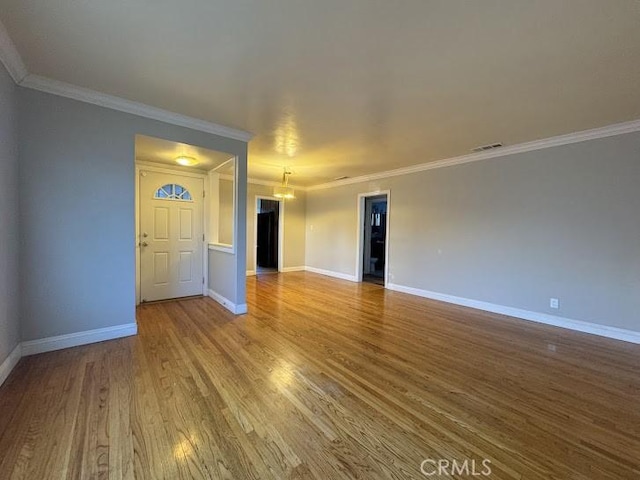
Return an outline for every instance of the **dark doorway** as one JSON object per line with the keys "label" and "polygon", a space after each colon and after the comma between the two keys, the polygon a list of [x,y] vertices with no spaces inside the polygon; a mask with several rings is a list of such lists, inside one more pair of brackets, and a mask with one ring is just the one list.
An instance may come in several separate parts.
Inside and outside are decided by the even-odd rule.
{"label": "dark doorway", "polygon": [[365,198],[365,202],[363,256],[363,281],[384,285],[385,281],[386,248],[387,208],[387,195],[380,195]]}
{"label": "dark doorway", "polygon": [[280,206],[277,200],[258,199],[257,206],[257,228],[256,273],[278,272],[278,246],[279,214]]}

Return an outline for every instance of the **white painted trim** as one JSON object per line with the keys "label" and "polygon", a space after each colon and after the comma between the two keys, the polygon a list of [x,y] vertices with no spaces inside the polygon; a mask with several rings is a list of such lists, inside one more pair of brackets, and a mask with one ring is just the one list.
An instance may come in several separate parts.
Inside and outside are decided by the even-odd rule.
{"label": "white painted trim", "polygon": [[607,126],[533,141],[455,157],[400,168],[326,183],[308,187],[306,191],[312,191],[371,181],[429,170],[485,160],[493,158],[516,154],[603,138],[640,131],[640,119],[632,121]]}
{"label": "white painted trim", "polygon": [[258,204],[259,200],[266,200],[277,201],[279,205],[278,220],[278,272],[282,272],[284,261],[284,229],[285,207],[285,203],[284,199],[271,196],[257,194],[259,195],[255,195],[254,206],[255,210],[254,219],[254,240],[253,271],[257,272],[257,226]]}
{"label": "white painted trim", "polygon": [[[207,174],[210,193],[208,202],[205,202],[210,208],[209,216],[212,220],[209,230],[209,250],[216,250],[235,255],[238,236],[238,213],[237,215],[239,176],[238,178],[237,159],[239,157],[234,156],[211,170]],[[233,182],[232,207],[233,216],[232,221],[232,244],[219,243],[219,218],[220,214],[219,187],[219,179],[230,180]],[[218,170],[226,166],[233,161],[234,163],[234,175],[230,175],[217,173]]]}
{"label": "white painted trim", "polygon": [[305,271],[307,267],[303,266],[295,266],[293,267],[285,267],[280,270],[283,273],[294,272]]}
{"label": "white painted trim", "polygon": [[387,287],[389,276],[389,265],[390,221],[390,207],[391,203],[390,198],[391,190],[380,190],[375,192],[362,193],[358,194],[357,205],[358,218],[356,227],[357,231],[357,242],[356,263],[356,273],[355,277],[357,282],[362,282],[363,276],[364,239],[364,227],[365,199],[369,197],[386,195],[387,199],[387,210],[386,221],[385,246],[384,286]]}
{"label": "white painted trim", "polygon": [[[233,193],[233,215],[232,219],[233,223],[232,228],[233,234],[232,241],[232,245],[233,253],[236,254],[236,246],[240,237],[239,236],[239,220],[238,222],[239,212],[238,206],[239,202],[239,187],[240,181],[238,165],[238,158],[234,156],[234,170]],[[239,276],[241,272],[237,272]],[[246,191],[246,184],[245,189]],[[246,204],[246,198],[245,201]]]}
{"label": "white painted trim", "polygon": [[[246,183],[250,184],[266,186],[273,187],[281,187],[283,182],[264,180],[252,178],[248,178]],[[308,187],[297,186],[290,183],[287,185],[295,190],[306,191]]]}
{"label": "white painted trim", "polygon": [[134,163],[135,178],[134,185],[134,211],[135,233],[134,243],[135,255],[135,289],[136,307],[141,303],[141,258],[140,243],[141,239],[140,224],[140,182],[141,172],[139,166]]}
{"label": "white painted trim", "polygon": [[227,244],[223,244],[209,243],[208,246],[208,250],[211,250],[218,251],[231,254],[235,254],[235,250],[233,246]]}
{"label": "white painted trim", "polygon": [[[254,137],[252,133],[209,122],[96,91],[40,76],[29,74],[4,25],[0,21],[0,59],[16,83],[24,87],[49,93],[116,110],[204,132],[248,142]],[[640,119],[632,121],[541,139],[482,152],[474,153],[346,179],[307,187],[290,185],[297,190],[311,191],[370,181],[455,165],[574,143],[640,131]],[[259,185],[278,186],[279,182],[249,178],[246,182]]]}
{"label": "white painted trim", "polygon": [[208,292],[209,280],[209,254],[208,245],[211,240],[209,236],[211,229],[210,223],[212,222],[211,209],[212,198],[211,197],[209,177],[208,173],[205,173],[202,179],[203,187],[203,226],[202,263],[203,267],[202,271],[203,277],[202,294],[206,296]]}
{"label": "white painted trim", "polygon": [[138,102],[99,92],[86,88],[29,73],[3,23],[0,20],[0,61],[5,67],[16,84],[23,87],[48,93],[115,110],[195,130],[245,142],[249,142],[253,137],[252,133],[161,109]]}
{"label": "white painted trim", "polygon": [[22,355],[27,356],[67,348],[99,342],[135,335],[137,334],[137,323],[130,323],[121,325],[103,328],[63,335],[22,342]]}
{"label": "white painted trim", "polygon": [[[210,169],[209,172],[216,172],[226,167],[229,163],[233,161],[237,158],[236,156],[232,156],[232,157]],[[230,180],[234,180],[236,179],[232,175],[220,174],[221,178],[230,179]],[[235,169],[235,164],[234,166],[234,171]]]}
{"label": "white painted trim", "polygon": [[338,272],[331,271],[309,266],[305,266],[305,271],[307,271],[318,274],[336,278],[353,282],[358,282],[357,277],[354,275],[346,274]]}
{"label": "white painted trim", "polygon": [[29,74],[22,78],[19,84],[24,87],[119,111],[195,130],[245,142],[249,141],[254,137],[251,133],[165,110],[115,96],[44,77]]}
{"label": "white painted trim", "polygon": [[387,288],[391,290],[445,302],[508,316],[543,324],[624,341],[640,345],[640,331],[634,331],[576,320],[547,314],[470,299],[394,284],[388,284]]}
{"label": "white painted trim", "polygon": [[22,347],[21,343],[17,343],[19,344],[13,349],[5,360],[0,365],[0,386],[4,383],[19,361],[22,357]]}
{"label": "white painted trim", "polygon": [[236,315],[248,313],[247,304],[235,304],[225,297],[210,289],[208,291],[208,296],[220,304],[228,310]]}
{"label": "white painted trim", "polygon": [[246,276],[254,276],[256,275],[256,271],[254,270],[247,270],[246,272]]}
{"label": "white painted trim", "polygon": [[20,84],[28,74],[28,72],[24,63],[8,33],[3,23],[0,20],[0,61],[5,67],[11,77],[16,84]]}

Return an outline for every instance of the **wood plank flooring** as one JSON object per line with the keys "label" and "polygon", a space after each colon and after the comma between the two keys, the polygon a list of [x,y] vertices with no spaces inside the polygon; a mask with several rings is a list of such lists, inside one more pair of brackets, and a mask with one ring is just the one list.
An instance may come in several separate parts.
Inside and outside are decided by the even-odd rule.
{"label": "wood plank flooring", "polygon": [[[139,336],[24,358],[0,390],[0,479],[284,479],[288,478],[349,479],[453,478],[615,480],[640,478],[640,346],[544,326],[405,295],[368,284],[355,284],[303,272],[248,278],[249,315],[234,317],[208,297],[141,306],[138,310]],[[426,476],[419,468],[425,459],[455,461],[463,474]],[[470,475],[482,473],[484,459],[489,460],[490,476]],[[436,463],[424,463],[426,473],[434,472]]]}

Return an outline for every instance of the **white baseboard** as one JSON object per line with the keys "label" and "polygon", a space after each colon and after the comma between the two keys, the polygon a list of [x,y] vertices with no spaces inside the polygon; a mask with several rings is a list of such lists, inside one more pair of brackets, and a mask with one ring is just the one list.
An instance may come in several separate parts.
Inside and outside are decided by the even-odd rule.
{"label": "white baseboard", "polygon": [[[280,273],[296,272],[301,271],[305,271],[306,267],[304,266],[297,266],[295,267],[284,267],[279,270]],[[246,276],[254,276],[258,273],[254,270],[247,270],[246,272]]]}
{"label": "white baseboard", "polygon": [[640,332],[592,323],[531,311],[475,300],[394,284],[388,284],[387,288],[391,290],[468,307],[539,323],[568,329],[633,343],[640,344]]}
{"label": "white baseboard", "polygon": [[358,281],[355,275],[346,274],[338,272],[331,271],[308,266],[306,265],[305,270],[310,272],[332,277],[353,282],[357,282]]}
{"label": "white baseboard", "polygon": [[19,343],[12,351],[4,361],[0,365],[0,386],[4,383],[21,358],[22,356],[22,345]]}
{"label": "white baseboard", "polygon": [[295,266],[293,267],[283,267],[280,271],[280,272],[285,273],[290,272],[294,272],[305,271],[307,267],[303,266]]}
{"label": "white baseboard", "polygon": [[117,326],[103,328],[63,335],[22,342],[22,356],[27,356],[57,350],[114,339],[135,335],[137,334],[137,323],[131,323]]}
{"label": "white baseboard", "polygon": [[237,315],[244,314],[248,312],[247,304],[235,304],[225,297],[210,289],[209,289],[208,293],[210,298],[221,304],[223,306],[228,310]]}

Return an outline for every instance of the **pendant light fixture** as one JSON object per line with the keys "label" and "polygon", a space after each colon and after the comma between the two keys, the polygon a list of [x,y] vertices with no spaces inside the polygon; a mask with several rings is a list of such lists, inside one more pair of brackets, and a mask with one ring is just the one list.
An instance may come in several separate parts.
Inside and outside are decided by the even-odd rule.
{"label": "pendant light fixture", "polygon": [[284,168],[282,179],[282,185],[274,187],[273,196],[277,198],[288,199],[294,199],[295,197],[294,189],[288,186],[288,176],[291,175],[291,171],[288,170],[286,166]]}

